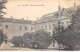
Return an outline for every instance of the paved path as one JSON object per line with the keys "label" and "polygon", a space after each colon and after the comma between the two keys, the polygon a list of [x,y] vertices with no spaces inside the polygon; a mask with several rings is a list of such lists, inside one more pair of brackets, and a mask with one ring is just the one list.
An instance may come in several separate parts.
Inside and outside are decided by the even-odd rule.
{"label": "paved path", "polygon": [[12,48],[10,47],[14,45],[10,43],[5,44],[5,42],[3,42],[0,47],[0,49],[5,49]]}
{"label": "paved path", "polygon": [[5,44],[4,41],[0,47],[1,52],[2,51],[6,51],[4,50],[9,51],[9,50],[12,51],[58,51],[58,50],[54,48],[42,49],[35,49],[25,48],[15,47],[11,47],[14,45],[10,43]]}

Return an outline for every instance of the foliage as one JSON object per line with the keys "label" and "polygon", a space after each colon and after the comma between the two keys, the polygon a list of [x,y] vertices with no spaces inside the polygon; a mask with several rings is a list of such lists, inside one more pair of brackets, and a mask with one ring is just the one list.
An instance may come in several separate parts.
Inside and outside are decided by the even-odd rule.
{"label": "foliage", "polygon": [[25,33],[23,36],[13,37],[11,41],[11,43],[15,45],[16,46],[21,47],[19,46],[26,47],[30,47],[31,48],[35,46],[33,46],[34,42],[33,37],[34,34],[30,33]]}
{"label": "foliage", "polygon": [[31,47],[30,48],[34,47],[35,40],[34,39],[34,34],[30,33],[25,33],[22,37],[25,45],[23,46],[27,47]]}
{"label": "foliage", "polygon": [[3,32],[0,28],[0,46],[4,40],[4,37]]}
{"label": "foliage", "polygon": [[[57,30],[59,32],[55,33],[54,39],[57,40],[59,43],[63,44],[63,45],[68,46],[69,48],[74,48],[76,45],[80,45],[80,8],[77,9],[77,11],[72,15],[72,24],[68,26],[68,28],[65,29],[60,29],[60,28],[58,28],[59,30]],[[61,31],[60,31],[61,30]]]}
{"label": "foliage", "polygon": [[11,41],[12,44],[14,44],[14,46],[23,46],[23,41],[21,36],[17,36],[19,37],[13,37]]}
{"label": "foliage", "polygon": [[[7,14],[1,10],[3,9],[6,9],[5,4],[7,1],[8,0],[0,0],[0,19],[2,19],[3,15],[1,14]],[[4,31],[0,30],[0,46],[4,40],[4,37],[3,32]]]}
{"label": "foliage", "polygon": [[49,46],[52,42],[52,38],[51,37],[46,31],[42,30],[37,30],[39,31],[36,31],[35,35],[35,39],[37,47],[38,48],[42,48],[40,49],[44,48],[48,48]]}
{"label": "foliage", "polygon": [[2,19],[3,15],[1,14],[7,14],[1,10],[3,9],[6,9],[5,5],[7,2],[7,0],[1,0],[0,3],[0,19]]}
{"label": "foliage", "polygon": [[36,44],[37,46],[37,48],[48,48],[51,43],[52,43],[52,39],[50,35],[45,31],[43,30],[38,30],[40,31],[36,31],[35,35],[34,33],[25,33],[23,36],[15,37],[11,40],[11,43],[15,45],[16,46],[20,46],[21,45],[25,47],[34,48]]}

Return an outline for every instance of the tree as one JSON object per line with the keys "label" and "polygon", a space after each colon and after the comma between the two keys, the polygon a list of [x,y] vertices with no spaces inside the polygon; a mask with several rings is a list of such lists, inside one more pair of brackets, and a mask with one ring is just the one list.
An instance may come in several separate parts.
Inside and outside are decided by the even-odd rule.
{"label": "tree", "polygon": [[0,3],[0,19],[4,18],[3,17],[3,14],[7,14],[1,10],[3,9],[6,9],[5,4],[7,1],[8,0],[1,0]]}
{"label": "tree", "polygon": [[24,42],[24,46],[26,47],[33,48],[35,45],[34,34],[32,33],[25,33],[22,37],[22,38]]}
{"label": "tree", "polygon": [[[8,0],[0,0],[0,18],[1,20],[3,18],[3,14],[7,14],[1,10],[3,9],[6,9],[5,4],[7,1]],[[4,39],[3,31],[0,29],[0,45],[1,45]]]}
{"label": "tree", "polygon": [[35,43],[36,41],[37,48],[44,49],[44,48],[48,48],[49,46],[52,42],[52,37],[49,35],[50,34],[43,30],[39,30],[37,31],[36,31],[35,35],[34,39],[35,37]]}
{"label": "tree", "polygon": [[4,37],[3,32],[0,28],[0,46],[4,40]]}
{"label": "tree", "polygon": [[[62,29],[58,28],[57,29],[57,30],[59,32],[55,33],[54,39],[58,41],[60,43],[64,45],[70,47],[68,48],[73,49],[76,45],[80,45],[80,8],[78,8],[76,12],[72,15],[72,24],[67,27],[69,28],[64,29],[60,28]],[[61,31],[60,32],[60,30],[61,30]]]}

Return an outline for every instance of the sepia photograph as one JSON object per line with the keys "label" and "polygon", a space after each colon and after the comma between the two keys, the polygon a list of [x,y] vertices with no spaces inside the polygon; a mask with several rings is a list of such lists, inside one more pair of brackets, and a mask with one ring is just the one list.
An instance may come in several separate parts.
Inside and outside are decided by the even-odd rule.
{"label": "sepia photograph", "polygon": [[80,51],[80,0],[0,0],[0,51]]}

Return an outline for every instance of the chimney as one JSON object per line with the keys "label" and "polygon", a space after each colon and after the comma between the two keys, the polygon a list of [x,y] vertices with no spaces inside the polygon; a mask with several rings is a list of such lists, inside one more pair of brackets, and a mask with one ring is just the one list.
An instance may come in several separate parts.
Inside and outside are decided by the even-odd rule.
{"label": "chimney", "polygon": [[39,25],[39,18],[36,18],[36,20],[38,23]]}
{"label": "chimney", "polygon": [[74,11],[76,8],[76,1],[74,0]]}
{"label": "chimney", "polygon": [[61,11],[60,0],[59,0],[58,11],[58,15],[61,15]]}
{"label": "chimney", "polygon": [[59,1],[58,10],[59,12],[61,9],[60,3]]}
{"label": "chimney", "polygon": [[75,0],[74,1],[74,9],[73,14],[74,14],[77,8],[76,9],[76,4]]}
{"label": "chimney", "polygon": [[40,18],[36,18],[36,21],[40,20],[38,19]]}
{"label": "chimney", "polygon": [[13,19],[12,15],[11,18],[12,19]]}
{"label": "chimney", "polygon": [[24,18],[21,19],[24,20]]}
{"label": "chimney", "polygon": [[27,15],[27,19],[28,21],[28,17]]}
{"label": "chimney", "polygon": [[62,10],[61,9],[60,2],[60,0],[58,0],[58,11]]}
{"label": "chimney", "polygon": [[76,7],[76,3],[74,3],[74,10]]}

